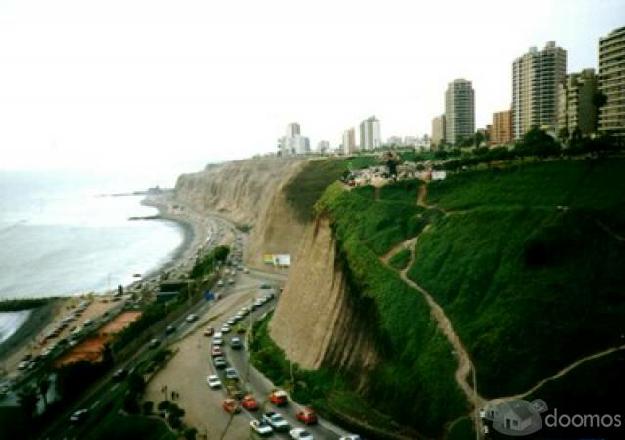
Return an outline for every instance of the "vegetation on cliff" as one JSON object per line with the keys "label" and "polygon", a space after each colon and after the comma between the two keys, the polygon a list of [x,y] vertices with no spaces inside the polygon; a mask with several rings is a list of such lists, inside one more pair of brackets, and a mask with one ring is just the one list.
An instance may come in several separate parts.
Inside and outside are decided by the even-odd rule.
{"label": "vegetation on cliff", "polygon": [[623,323],[625,316],[625,274],[622,269],[625,264],[625,185],[622,176],[625,171],[625,161],[620,159],[585,161],[552,161],[454,175],[445,181],[430,183],[428,202],[448,212],[419,238],[415,262],[410,271],[411,278],[430,291],[449,316],[477,365],[479,389],[483,395],[494,397],[526,391],[541,379],[556,372],[581,357],[622,343]]}

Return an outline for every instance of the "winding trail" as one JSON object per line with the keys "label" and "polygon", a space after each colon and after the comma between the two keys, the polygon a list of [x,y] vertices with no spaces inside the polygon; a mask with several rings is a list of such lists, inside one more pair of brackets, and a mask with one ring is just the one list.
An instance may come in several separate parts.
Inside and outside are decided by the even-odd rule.
{"label": "winding trail", "polygon": [[[412,288],[422,294],[430,308],[431,316],[436,320],[438,328],[445,336],[453,348],[454,353],[458,360],[458,366],[455,373],[455,381],[465,395],[472,408],[471,413],[471,417],[475,426],[476,432],[480,432],[480,423],[478,411],[485,404],[486,400],[480,396],[475,387],[475,368],[465,347],[460,338],[454,329],[453,325],[441,307],[427,290],[409,278],[407,273],[414,263],[415,255],[415,250],[418,239],[417,237],[405,241],[396,246],[384,256],[380,257],[380,261],[392,270],[397,271],[388,265],[388,262],[393,255],[403,249],[410,249],[411,254],[409,263],[404,269],[398,272],[402,280]],[[473,371],[473,376],[470,383],[469,376]],[[429,229],[429,225],[424,228],[423,233]]]}

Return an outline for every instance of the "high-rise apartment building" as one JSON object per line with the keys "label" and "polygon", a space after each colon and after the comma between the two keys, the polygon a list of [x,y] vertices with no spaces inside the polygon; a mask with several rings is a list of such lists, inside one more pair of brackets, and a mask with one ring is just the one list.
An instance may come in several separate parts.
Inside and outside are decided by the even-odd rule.
{"label": "high-rise apartment building", "polygon": [[360,150],[372,150],[381,146],[380,124],[378,120],[373,115],[371,117],[361,122],[360,127]]}
{"label": "high-rise apartment building", "polygon": [[606,98],[606,103],[599,110],[598,129],[600,133],[609,134],[625,138],[625,26],[611,32],[606,36],[599,39],[599,89]]}
{"label": "high-rise apartment building", "polygon": [[342,141],[342,153],[345,155],[350,155],[356,152],[356,137],[354,128],[349,128],[343,132]]}
{"label": "high-rise apartment building", "polygon": [[322,140],[318,142],[317,147],[317,151],[322,154],[324,154],[328,152],[330,148],[330,144],[329,141],[325,140]]}
{"label": "high-rise apartment building", "polygon": [[431,144],[433,147],[437,147],[444,143],[445,141],[446,124],[445,123],[445,116],[444,114],[437,117],[433,118],[432,123],[432,127]]}
{"label": "high-rise apartment building", "polygon": [[597,127],[597,111],[595,103],[595,96],[597,92],[597,79],[594,69],[584,69],[582,72],[569,74],[564,82],[560,83],[558,89],[558,107],[557,130],[558,136],[570,136],[577,131],[583,135],[588,136],[595,132]]}
{"label": "high-rise apartment building", "polygon": [[493,116],[492,130],[490,136],[490,145],[496,145],[509,144],[513,142],[512,123],[512,110],[507,110],[494,113]]}
{"label": "high-rise apartment building", "polygon": [[474,92],[471,81],[463,79],[457,79],[449,83],[445,97],[445,123],[446,127],[445,134],[445,138],[446,142],[454,144],[458,143],[463,139],[474,135],[475,129],[475,109]]}
{"label": "high-rise apartment building", "polygon": [[556,46],[555,42],[551,41],[546,43],[544,49],[540,51],[535,47],[530,48],[529,52],[518,58],[513,63],[513,93],[512,100],[513,128],[514,138],[518,139],[533,127],[538,127],[555,132],[558,112],[558,84],[565,80],[567,61],[567,52],[562,48]]}
{"label": "high-rise apartment building", "polygon": [[286,136],[287,137],[293,137],[301,134],[300,131],[300,126],[299,124],[294,122],[295,123],[290,123],[287,125]]}

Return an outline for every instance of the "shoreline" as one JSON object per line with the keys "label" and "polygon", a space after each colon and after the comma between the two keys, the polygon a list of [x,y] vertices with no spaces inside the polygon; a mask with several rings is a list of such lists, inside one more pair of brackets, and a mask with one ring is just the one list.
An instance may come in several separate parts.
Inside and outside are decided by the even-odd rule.
{"label": "shoreline", "polygon": [[[142,277],[123,286],[125,292],[132,290],[139,284],[143,287],[157,289],[161,274],[189,270],[195,261],[195,257],[205,240],[208,233],[208,225],[202,221],[183,214],[169,212],[166,194],[149,195],[141,201],[142,204],[158,209],[158,216],[155,220],[175,223],[182,231],[182,240],[163,263],[147,271]],[[76,295],[65,295],[51,294],[47,296],[24,297],[19,299],[49,299],[49,303],[32,309],[29,317],[16,329],[12,335],[0,344],[0,366],[12,354],[24,346],[49,323],[58,317],[59,309],[56,305],[62,303],[64,299],[83,297],[86,293]],[[92,292],[94,295],[103,297],[115,293],[117,289]],[[11,298],[1,299],[0,302],[14,300]],[[3,375],[0,367],[0,376]]]}

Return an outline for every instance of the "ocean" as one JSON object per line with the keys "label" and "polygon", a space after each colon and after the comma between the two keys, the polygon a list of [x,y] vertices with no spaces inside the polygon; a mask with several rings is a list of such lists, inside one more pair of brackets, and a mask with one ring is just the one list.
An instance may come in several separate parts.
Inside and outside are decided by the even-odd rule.
{"label": "ocean", "polygon": [[176,250],[183,243],[184,231],[176,222],[161,220],[128,221],[129,217],[149,216],[158,213],[155,208],[141,205],[142,196],[113,197],[109,194],[147,189],[149,183],[121,176],[98,176],[64,172],[26,172],[0,171],[0,299],[51,296],[63,296],[94,292],[102,292],[133,282],[133,274],[143,274],[159,268],[171,260]]}

